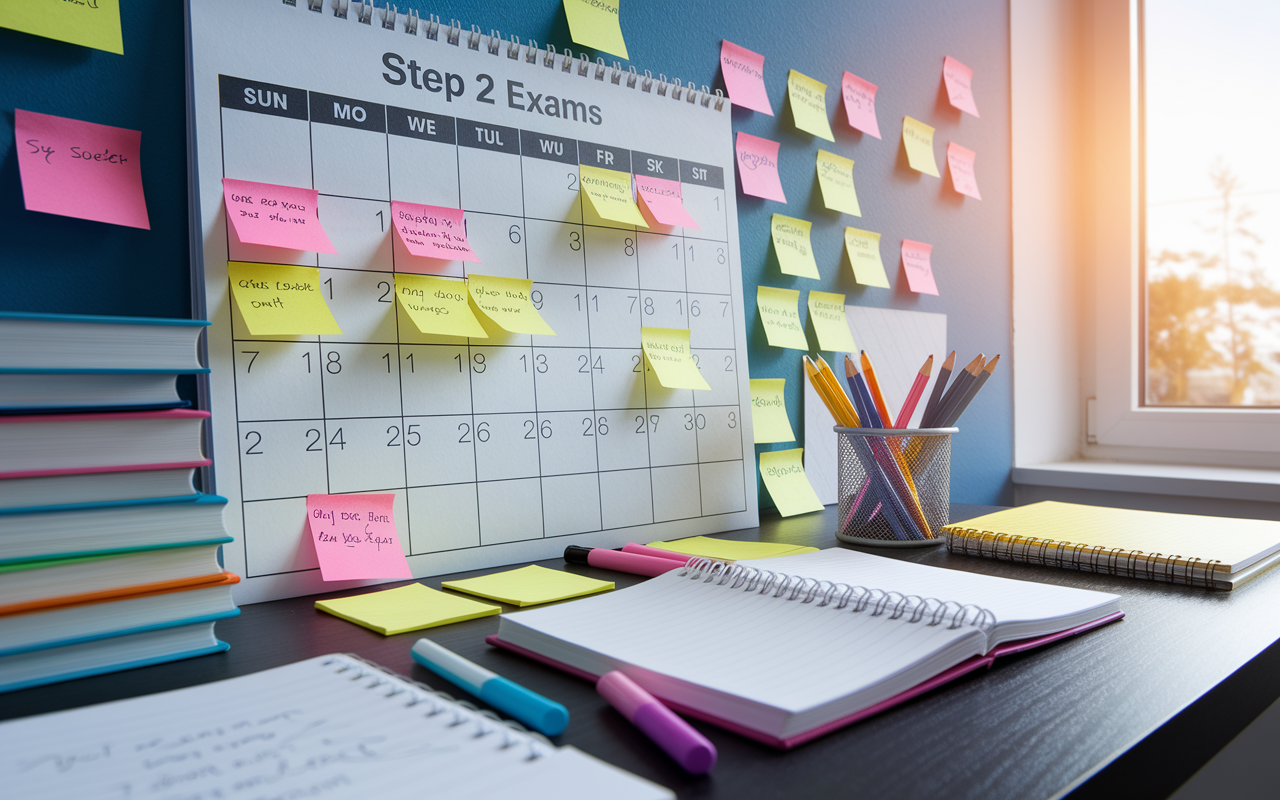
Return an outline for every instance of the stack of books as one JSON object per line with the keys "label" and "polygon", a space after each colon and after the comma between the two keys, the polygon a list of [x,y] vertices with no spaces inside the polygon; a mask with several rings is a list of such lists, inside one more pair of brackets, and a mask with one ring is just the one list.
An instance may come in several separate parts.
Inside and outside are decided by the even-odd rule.
{"label": "stack of books", "polygon": [[198,350],[202,321],[0,313],[0,692],[222,651],[229,647],[214,637],[214,622],[238,614],[230,589],[240,578],[221,569],[217,548],[230,541],[222,517],[226,499],[196,491],[196,469],[210,465],[203,448],[204,412],[187,409],[177,390],[178,375],[200,373]]}

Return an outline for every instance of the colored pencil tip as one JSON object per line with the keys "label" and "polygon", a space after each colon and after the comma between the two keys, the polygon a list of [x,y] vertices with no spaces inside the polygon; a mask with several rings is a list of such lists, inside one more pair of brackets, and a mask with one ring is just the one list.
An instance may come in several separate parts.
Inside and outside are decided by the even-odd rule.
{"label": "colored pencil tip", "polygon": [[994,372],[995,367],[1000,359],[999,353],[998,355],[991,360],[992,361],[987,362],[982,371],[987,373],[989,375]]}
{"label": "colored pencil tip", "polygon": [[934,357],[931,353],[926,360],[926,361],[919,371],[919,374],[930,377],[934,360]]}
{"label": "colored pencil tip", "polygon": [[944,362],[943,365],[943,369],[949,370],[953,370],[956,358],[956,352],[957,351],[953,350]]}
{"label": "colored pencil tip", "polygon": [[847,355],[845,357],[845,367],[846,377],[854,377],[857,373],[857,369],[851,357]]}
{"label": "colored pencil tip", "polygon": [[985,360],[984,355],[980,353],[966,366],[964,371],[972,375],[976,375],[981,370]]}

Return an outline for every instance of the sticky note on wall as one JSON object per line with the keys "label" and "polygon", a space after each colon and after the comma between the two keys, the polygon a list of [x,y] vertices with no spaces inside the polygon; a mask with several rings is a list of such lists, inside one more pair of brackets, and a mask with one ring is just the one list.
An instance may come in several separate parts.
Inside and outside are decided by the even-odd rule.
{"label": "sticky note on wall", "polygon": [[480,259],[473,251],[468,241],[464,219],[464,212],[460,209],[396,201],[391,201],[392,220],[398,237],[410,254],[421,257],[479,263]]}
{"label": "sticky note on wall", "polygon": [[856,194],[852,171],[854,161],[820,149],[816,157],[816,168],[821,192],[824,200],[824,204],[828,209],[856,216],[861,216],[859,203]]}
{"label": "sticky note on wall", "polygon": [[825,99],[826,85],[792,69],[788,78],[788,94],[795,126],[799,129],[829,141],[834,141],[827,114]]}
{"label": "sticky note on wall", "polygon": [[[27,210],[145,229],[150,229],[140,170],[140,132],[67,118],[14,109],[15,139],[25,206]],[[4,8],[37,8],[58,17],[57,11],[67,5],[11,3]]]}
{"label": "sticky note on wall", "polygon": [[318,268],[244,262],[228,262],[228,271],[233,296],[251,336],[279,335],[317,335],[342,333],[323,297]]}
{"label": "sticky note on wall", "polygon": [[785,379],[750,379],[750,385],[752,408],[752,421],[755,444],[796,441],[786,410],[785,401]]}
{"label": "sticky note on wall", "polygon": [[881,234],[846,226],[844,239],[846,252],[856,280],[860,285],[890,288],[880,252]]}
{"label": "sticky note on wall", "polygon": [[466,283],[460,280],[431,276],[398,273],[394,276],[396,299],[421,333],[476,338],[488,338],[488,334],[474,314],[469,299],[469,291]]}
{"label": "sticky note on wall", "polygon": [[948,142],[947,157],[952,183],[957,192],[981,200],[981,196],[976,181],[975,165],[976,153],[953,142]]}
{"label": "sticky note on wall", "polygon": [[944,81],[948,94],[949,100],[952,106],[976,117],[980,116],[976,106],[972,90],[973,69],[947,55],[944,59]]}
{"label": "sticky note on wall", "polygon": [[532,280],[480,275],[474,273],[468,276],[467,286],[475,305],[491,320],[501,328],[509,332],[542,335],[557,335],[533,306],[531,296]]}
{"label": "sticky note on wall", "polygon": [[569,26],[571,37],[576,44],[606,52],[624,59],[629,58],[620,24],[619,13],[620,0],[609,0],[603,3],[596,0],[562,0]]}
{"label": "sticky note on wall", "polygon": [[641,211],[649,225],[664,225],[700,229],[683,204],[681,186],[679,182],[666,179],[637,175],[635,179],[637,201]]}
{"label": "sticky note on wall", "polygon": [[846,318],[845,305],[845,295],[818,291],[810,291],[807,300],[810,321],[813,325],[819,342],[819,349],[835,352],[850,353],[855,352],[856,346]]}
{"label": "sticky note on wall", "polygon": [[785,517],[822,510],[823,507],[805,473],[802,461],[803,448],[763,452],[759,455],[759,470],[764,483],[780,514]]}
{"label": "sticky note on wall", "polygon": [[0,26],[48,38],[123,55],[123,47],[119,0],[93,0],[89,2],[67,2],[63,0],[36,2],[21,1],[0,3]]}
{"label": "sticky note on wall", "polygon": [[579,182],[582,194],[601,218],[626,225],[633,225],[643,228],[649,227],[634,201],[630,173],[583,165],[579,165]]}
{"label": "sticky note on wall", "polygon": [[820,278],[811,244],[811,222],[774,213],[771,219],[771,237],[781,271],[786,274],[815,279]]}
{"label": "sticky note on wall", "polygon": [[642,347],[648,364],[663,387],[670,389],[710,390],[710,386],[702,376],[692,357],[690,346],[690,331],[686,329],[677,329],[641,327]]}
{"label": "sticky note on wall", "polygon": [[903,141],[911,168],[923,173],[936,177],[940,177],[934,154],[933,146],[934,128],[910,117],[904,117],[903,126]]}
{"label": "sticky note on wall", "polygon": [[223,186],[227,217],[239,240],[244,243],[331,254],[336,252],[318,219],[318,190],[223,178]]}
{"label": "sticky note on wall", "polygon": [[324,581],[367,579],[408,579],[412,576],[396,530],[393,514],[394,494],[346,495],[316,495],[307,496],[307,519]]}
{"label": "sticky note on wall", "polygon": [[764,56],[725,40],[723,40],[720,59],[722,74],[730,100],[734,105],[774,116],[765,88],[763,74]]}
{"label": "sticky note on wall", "polygon": [[808,351],[808,345],[798,312],[799,291],[765,286],[759,286],[757,301],[759,313],[770,346]]}
{"label": "sticky note on wall", "polygon": [[786,203],[778,172],[778,155],[780,143],[740,132],[736,136],[735,149],[739,176],[744,194]]}
{"label": "sticky note on wall", "polygon": [[846,71],[843,75],[842,84],[842,94],[848,125],[878,139],[881,138],[875,110],[875,100],[878,89],[876,85]]}
{"label": "sticky note on wall", "polygon": [[932,245],[910,240],[903,240],[901,248],[902,261],[910,289],[914,292],[935,295],[939,295],[932,269],[931,262]]}

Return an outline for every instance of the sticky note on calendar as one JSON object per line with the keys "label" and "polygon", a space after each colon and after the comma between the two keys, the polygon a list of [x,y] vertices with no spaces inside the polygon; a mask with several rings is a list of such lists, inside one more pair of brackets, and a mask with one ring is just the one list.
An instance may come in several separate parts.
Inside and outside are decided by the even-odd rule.
{"label": "sticky note on calendar", "polygon": [[612,590],[616,584],[560,570],[556,570],[535,565],[473,578],[443,582],[442,587],[522,607],[543,604]]}
{"label": "sticky note on calendar", "polygon": [[474,338],[488,338],[488,334],[476,317],[469,301],[470,294],[466,283],[460,280],[433,276],[397,273],[394,277],[396,297],[401,306],[421,333]]}
{"label": "sticky note on calendar", "polygon": [[532,280],[472,274],[468,275],[467,286],[473,302],[486,316],[501,328],[509,332],[552,336],[556,335],[534,306],[531,298]]}
{"label": "sticky note on calendar", "polygon": [[904,117],[903,126],[903,141],[911,168],[934,177],[940,177],[934,154],[933,146],[934,128],[910,117]]}
{"label": "sticky note on calendar", "polygon": [[583,165],[579,165],[579,183],[582,193],[595,211],[603,219],[627,225],[635,225],[642,228],[649,228],[633,197],[632,182],[630,173]]}
{"label": "sticky note on calendar", "polygon": [[700,229],[683,204],[681,184],[677,181],[638,175],[635,177],[636,195],[640,209],[649,226],[658,225],[676,226],[695,229]]}
{"label": "sticky note on calendar", "polygon": [[391,201],[391,211],[393,223],[398,236],[410,254],[421,257],[479,263],[480,259],[469,245],[464,218],[464,212],[460,209],[396,201]]}
{"label": "sticky note on calendar", "polygon": [[93,0],[89,2],[66,2],[62,0],[47,0],[40,2],[26,1],[0,3],[0,26],[48,38],[123,55],[123,47],[119,0]]}
{"label": "sticky note on calendar", "polygon": [[856,280],[860,285],[889,288],[889,284],[880,252],[881,234],[850,227],[846,227],[844,236],[846,252]]}
{"label": "sticky note on calendar", "polygon": [[739,178],[744,193],[753,196],[786,203],[778,172],[778,155],[780,143],[738,131],[735,142],[735,147]]}
{"label": "sticky note on calendar", "polygon": [[[140,131],[15,109],[14,114],[16,148],[26,210],[144,229],[150,229],[140,170]],[[38,5],[42,13],[52,13],[55,18],[65,2],[56,6]],[[26,3],[13,3],[5,7],[33,7]]]}
{"label": "sticky note on calendar", "polygon": [[387,636],[444,625],[501,613],[501,607],[435,590],[417,582],[396,588],[347,597],[316,601],[315,608]]}
{"label": "sticky note on calendar", "polygon": [[396,530],[393,513],[394,494],[325,495],[307,495],[307,519],[324,581],[372,579],[408,579],[412,576]]}
{"label": "sticky note on calendar", "polygon": [[731,104],[773,116],[774,114],[765,89],[763,74],[764,56],[723,39],[720,59],[722,74]]}
{"label": "sticky note on calendar", "polygon": [[878,89],[876,85],[845,71],[842,80],[842,94],[848,125],[878,139],[881,138],[875,110],[875,100]]}
{"label": "sticky note on calendar", "polygon": [[571,37],[576,44],[606,52],[624,59],[630,59],[621,30],[619,15],[621,0],[611,0],[607,3],[596,0],[563,0]]}
{"label": "sticky note on calendar", "polygon": [[752,424],[755,443],[794,442],[795,438],[786,410],[784,393],[785,387],[785,379],[750,379],[750,385],[752,408]]}
{"label": "sticky note on calendar", "polygon": [[901,247],[901,258],[910,289],[914,292],[938,296],[938,291],[931,264],[931,257],[932,245],[910,240],[903,240]]}
{"label": "sticky note on calendar", "polygon": [[757,300],[758,308],[768,341],[771,346],[808,351],[808,345],[798,312],[799,291],[765,286],[759,286]]}
{"label": "sticky note on calendar", "polygon": [[669,389],[710,390],[710,386],[702,376],[697,365],[693,360],[690,348],[690,331],[686,329],[677,329],[641,327],[642,347],[647,361],[662,386]]}
{"label": "sticky note on calendar", "polygon": [[816,168],[820,189],[827,209],[861,217],[860,208],[855,189],[852,171],[854,161],[823,150],[819,149],[816,158]]}
{"label": "sticky note on calendar", "polygon": [[318,268],[244,262],[228,262],[228,271],[233,296],[251,336],[279,335],[314,335],[342,333],[322,294]]}
{"label": "sticky note on calendar", "polygon": [[759,457],[759,470],[764,483],[780,514],[785,517],[822,510],[823,506],[807,477],[802,462],[803,448],[762,452]]}
{"label": "sticky note on calendar", "polygon": [[957,192],[981,200],[980,192],[977,186],[975,168],[976,153],[953,142],[948,142],[947,157],[952,183]]}
{"label": "sticky note on calendar", "polygon": [[950,56],[945,56],[944,61],[943,77],[949,100],[952,106],[976,117],[980,116],[977,109],[972,91],[972,81],[974,70]]}
{"label": "sticky note on calendar", "polygon": [[846,318],[845,303],[845,295],[818,291],[810,291],[807,300],[810,321],[813,325],[821,350],[844,353],[855,352],[856,346]]}
{"label": "sticky note on calendar", "polygon": [[820,277],[811,245],[811,222],[774,213],[771,219],[771,237],[781,272],[786,274],[815,279]]}
{"label": "sticky note on calendar", "polygon": [[335,251],[318,218],[318,190],[223,178],[223,186],[227,217],[240,241],[244,243],[331,254]]}
{"label": "sticky note on calendar", "polygon": [[788,80],[788,96],[795,126],[799,129],[829,141],[834,141],[828,118],[825,102],[826,85],[794,70],[790,70]]}

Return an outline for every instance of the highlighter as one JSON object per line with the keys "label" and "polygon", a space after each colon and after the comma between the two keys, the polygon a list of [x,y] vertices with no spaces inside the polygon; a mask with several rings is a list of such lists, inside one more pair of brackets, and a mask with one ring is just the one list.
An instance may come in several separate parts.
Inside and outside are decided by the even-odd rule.
{"label": "highlighter", "polygon": [[615,670],[605,674],[597,683],[597,691],[625,717],[643,732],[690,774],[698,775],[708,773],[714,766],[718,754],[714,745],[690,725],[620,671]]}
{"label": "highlighter", "polygon": [[588,564],[595,567],[653,577],[684,566],[685,561],[617,551],[604,548],[593,548],[571,545],[566,548],[564,555],[565,561],[569,563]]}
{"label": "highlighter", "polygon": [[648,546],[635,543],[628,543],[622,547],[622,552],[668,559],[678,561],[683,564],[696,557],[686,553],[681,553]]}

